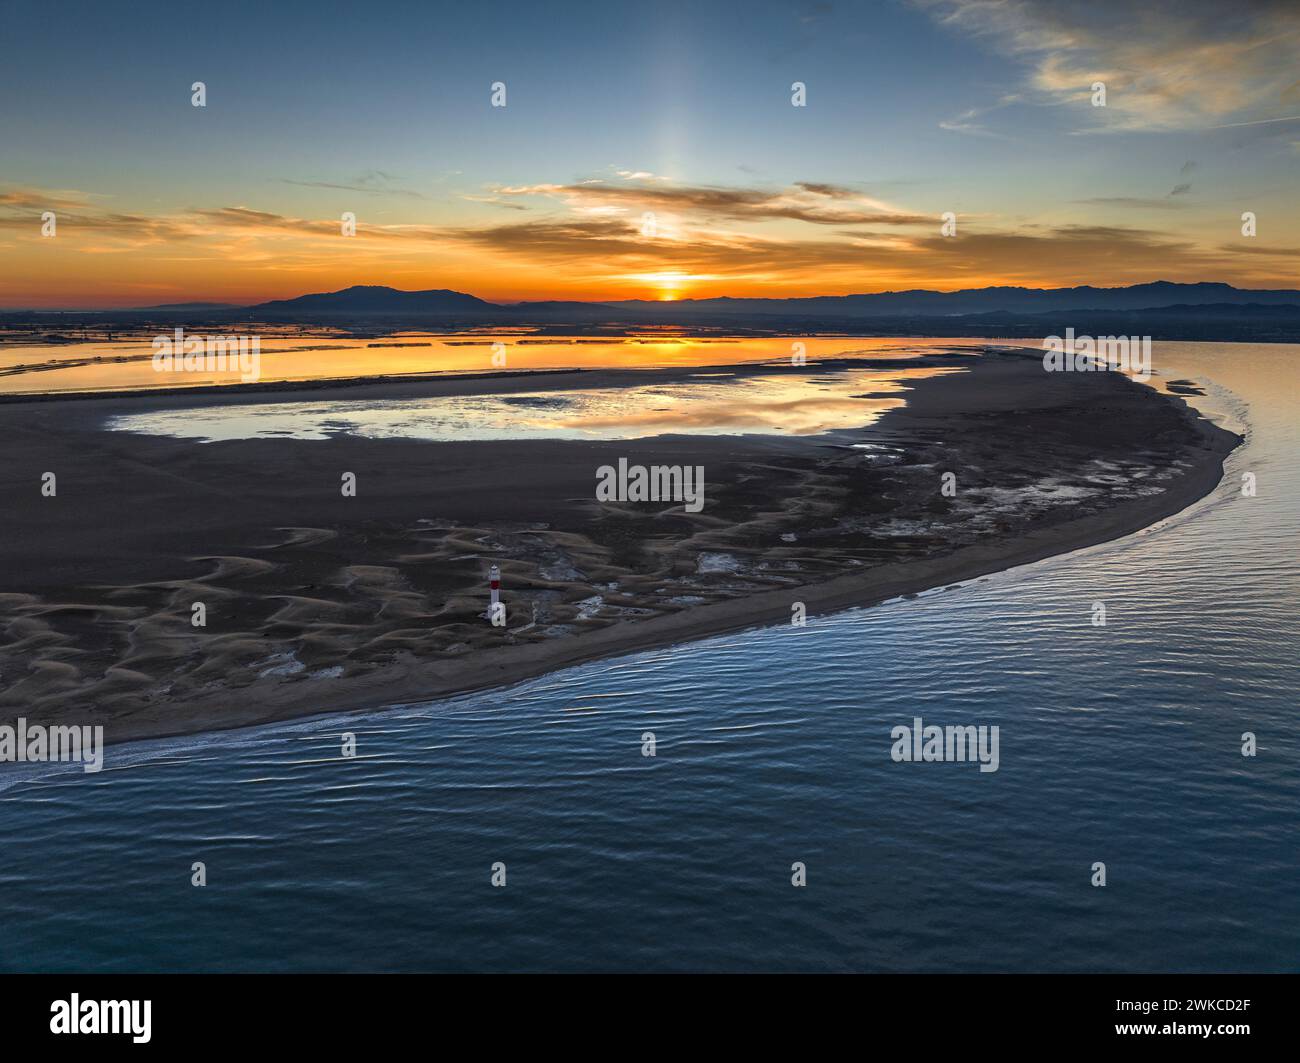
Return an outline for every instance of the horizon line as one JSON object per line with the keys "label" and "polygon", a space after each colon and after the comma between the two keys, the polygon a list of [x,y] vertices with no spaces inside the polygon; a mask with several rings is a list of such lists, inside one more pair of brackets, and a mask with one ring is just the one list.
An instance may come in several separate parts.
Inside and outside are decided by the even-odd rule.
{"label": "horizon line", "polygon": [[60,313],[120,312],[193,308],[220,311],[249,309],[316,296],[336,295],[358,289],[371,289],[405,295],[444,293],[472,298],[491,306],[506,308],[560,303],[590,306],[618,306],[632,303],[663,307],[666,311],[674,306],[723,301],[746,302],[799,302],[822,299],[845,299],[876,296],[920,294],[952,295],[970,292],[1015,291],[1048,293],[1092,289],[1098,291],[1115,292],[1159,285],[1174,287],[1218,286],[1240,292],[1294,292],[1300,295],[1300,289],[1291,287],[1243,287],[1219,280],[1173,281],[1158,279],[1110,286],[1091,283],[1039,287],[1030,285],[1000,284],[961,288],[896,288],[835,294],[734,296],[728,295],[677,297],[670,299],[629,298],[609,299],[486,299],[469,292],[447,288],[426,288],[404,289],[384,284],[357,283],[334,289],[302,292],[298,295],[266,299],[245,303],[209,298],[177,299],[162,303],[103,306],[65,304],[54,306],[0,306],[0,314],[45,312]]}

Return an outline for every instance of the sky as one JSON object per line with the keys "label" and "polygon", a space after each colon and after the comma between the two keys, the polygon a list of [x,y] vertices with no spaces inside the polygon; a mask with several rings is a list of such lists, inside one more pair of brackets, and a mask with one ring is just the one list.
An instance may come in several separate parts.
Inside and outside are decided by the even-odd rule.
{"label": "sky", "polygon": [[[123,307],[202,300],[245,304],[362,284],[455,289],[493,300],[794,296],[1011,284],[1039,287],[1214,280],[1250,287],[1300,287],[1300,2],[1261,0],[882,0],[871,2],[512,3],[197,3],[138,1],[125,5],[0,0],[0,308]],[[1245,211],[1255,214],[1256,235],[1242,235]],[[203,82],[206,106],[193,106],[193,83]],[[505,106],[493,106],[493,84],[505,84]]]}

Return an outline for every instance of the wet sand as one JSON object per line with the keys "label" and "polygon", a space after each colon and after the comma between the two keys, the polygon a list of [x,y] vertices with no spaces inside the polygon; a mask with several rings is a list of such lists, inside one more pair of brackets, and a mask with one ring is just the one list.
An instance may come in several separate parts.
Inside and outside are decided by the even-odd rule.
{"label": "wet sand", "polygon": [[[789,623],[797,602],[810,616],[956,582],[1138,531],[1211,492],[1238,437],[1204,422],[1181,401],[1109,373],[1044,373],[1038,357],[992,353],[983,358],[926,356],[917,364],[970,367],[915,383],[906,403],[868,427],[813,436],[661,436],[637,440],[440,442],[335,436],[326,440],[256,439],[208,443],[103,430],[107,418],[128,411],[324,398],[400,398],[641,385],[649,379],[682,380],[702,370],[618,370],[266,387],[251,389],[0,403],[0,437],[7,441],[0,490],[7,502],[0,542],[0,721],[103,723],[107,742],[228,728],[332,711],[373,708],[510,683],[578,662],[766,623]],[[703,465],[707,484],[703,511],[691,514],[679,503],[598,503],[593,495],[597,468],[621,459],[640,464]],[[487,568],[500,565],[507,624],[499,629],[485,620]],[[57,473],[57,496],[41,497],[41,476]],[[356,473],[356,498],[339,491],[343,472]],[[941,493],[943,472],[957,476],[954,497]],[[206,609],[206,627],[191,624],[195,602]]]}

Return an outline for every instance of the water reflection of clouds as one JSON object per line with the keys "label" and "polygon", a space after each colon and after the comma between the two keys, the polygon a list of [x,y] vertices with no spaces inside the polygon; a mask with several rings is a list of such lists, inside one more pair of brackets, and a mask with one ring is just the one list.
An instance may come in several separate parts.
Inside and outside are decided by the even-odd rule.
{"label": "water reflection of clouds", "polygon": [[853,398],[812,400],[796,398],[783,401],[742,400],[728,403],[692,403],[683,408],[645,411],[631,415],[577,418],[555,422],[557,427],[576,429],[588,433],[607,427],[629,431],[635,428],[656,429],[660,431],[681,431],[692,429],[719,432],[726,428],[773,431],[799,435],[815,433],[833,428],[867,424],[886,409],[903,405],[903,398],[867,400]]}
{"label": "water reflection of clouds", "polygon": [[341,432],[371,438],[414,438],[442,441],[521,439],[619,439],[671,433],[710,434],[773,433],[803,435],[868,425],[887,410],[905,404],[904,394],[911,381],[962,370],[936,367],[768,374],[714,381],[572,391],[443,397],[430,399],[332,402],[317,401],[205,407],[120,416],[109,422],[112,429],[209,440],[256,438],[324,439]]}
{"label": "water reflection of clouds", "polygon": [[[667,341],[627,337],[599,339],[575,337],[521,338],[502,330],[507,370],[682,367],[789,362],[796,343],[801,344],[811,367],[820,359],[868,356],[876,359],[909,358],[921,353],[958,348],[977,349],[980,343],[972,340],[821,337],[755,337],[724,339],[685,337]],[[410,346],[390,346],[394,336],[374,347],[354,338],[278,335],[255,324],[246,331],[261,335],[261,380],[266,381],[328,379],[439,373],[476,373],[503,368],[493,362],[493,339],[412,334],[404,337]],[[239,372],[220,374],[154,371],[150,339],[143,337],[128,345],[98,341],[37,345],[0,343],[0,393],[151,389],[239,383]]]}

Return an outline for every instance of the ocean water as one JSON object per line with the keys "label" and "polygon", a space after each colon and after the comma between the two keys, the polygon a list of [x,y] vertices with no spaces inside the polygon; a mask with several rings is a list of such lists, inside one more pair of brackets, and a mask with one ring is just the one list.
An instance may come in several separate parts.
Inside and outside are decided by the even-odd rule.
{"label": "ocean water", "polygon": [[[1216,492],[1186,512],[1135,536],[907,600],[582,666],[508,689],[372,713],[112,749],[101,774],[13,766],[0,773],[0,965],[5,970],[1294,971],[1300,969],[1300,559],[1298,347],[1158,343],[1156,369],[1206,386],[1196,404],[1247,435]],[[919,716],[928,724],[999,725],[999,770],[982,774],[973,763],[894,763],[890,730]],[[357,757],[340,757],[341,733],[356,733]],[[192,862],[206,863],[207,886],[190,886]],[[793,862],[806,864],[807,886],[791,886]],[[1094,862],[1106,863],[1107,886],[1091,886]],[[1245,731],[1257,735],[1257,756],[1241,756]],[[493,863],[506,864],[506,886],[491,885]],[[656,735],[656,757],[641,755],[645,732]],[[1245,472],[1256,474],[1257,495],[1241,494]],[[1091,624],[1095,602],[1106,604],[1106,626]]]}

